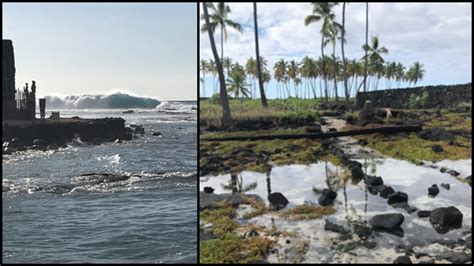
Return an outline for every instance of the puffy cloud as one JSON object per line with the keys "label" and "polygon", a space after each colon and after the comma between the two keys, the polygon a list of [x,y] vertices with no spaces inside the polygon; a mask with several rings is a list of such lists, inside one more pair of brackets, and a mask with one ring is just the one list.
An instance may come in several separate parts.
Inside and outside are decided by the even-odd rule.
{"label": "puffy cloud", "polygon": [[[385,56],[385,60],[401,62],[407,66],[416,61],[423,63],[426,70],[426,74],[422,84],[439,84],[462,83],[471,81],[471,37],[471,3],[369,3],[369,35],[379,35],[380,44],[389,49],[389,54]],[[279,58],[292,59],[300,59],[306,55],[319,57],[321,36],[319,32],[321,23],[312,24],[305,28],[303,20],[305,16],[311,13],[311,5],[307,3],[259,3],[258,8],[261,54],[268,59],[271,67]],[[253,27],[253,7],[251,3],[229,3],[231,10],[230,19],[242,24],[244,28],[243,35],[230,28],[228,40],[224,45],[224,54],[243,64],[251,56],[255,57],[255,49]],[[361,48],[365,40],[365,3],[349,3],[346,7],[346,56],[350,58],[359,58],[364,54]],[[211,58],[212,55],[207,34],[201,34],[201,58]],[[337,21],[342,22],[342,4],[334,9]],[[219,33],[217,34],[216,43],[220,51]],[[340,56],[340,47],[338,46],[336,55]]]}

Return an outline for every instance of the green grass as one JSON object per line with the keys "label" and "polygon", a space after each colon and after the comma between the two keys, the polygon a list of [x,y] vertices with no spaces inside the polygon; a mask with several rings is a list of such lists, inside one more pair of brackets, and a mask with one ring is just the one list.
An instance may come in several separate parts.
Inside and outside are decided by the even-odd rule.
{"label": "green grass", "polygon": [[304,205],[300,205],[287,210],[286,210],[280,214],[281,217],[292,220],[304,220],[319,219],[325,216],[331,215],[335,213],[337,211],[331,206],[322,206]]}

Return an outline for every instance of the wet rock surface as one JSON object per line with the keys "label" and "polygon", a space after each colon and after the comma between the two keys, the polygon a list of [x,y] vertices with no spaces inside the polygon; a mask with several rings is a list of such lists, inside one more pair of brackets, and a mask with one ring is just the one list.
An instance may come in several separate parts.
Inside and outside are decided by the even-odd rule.
{"label": "wet rock surface", "polygon": [[428,188],[428,194],[430,197],[434,197],[438,195],[439,191],[439,189],[437,185],[435,184],[432,185],[432,186]]}
{"label": "wet rock surface", "polygon": [[434,228],[439,232],[444,233],[452,229],[460,228],[462,225],[463,215],[455,206],[451,206],[446,208],[442,207],[443,208],[437,208],[432,211],[430,215],[430,221]]}
{"label": "wet rock surface", "polygon": [[336,192],[329,189],[323,189],[321,195],[318,197],[318,201],[321,206],[325,206],[333,204],[337,196],[337,194]]}
{"label": "wet rock surface", "polygon": [[277,192],[269,195],[268,198],[269,202],[277,209],[281,209],[285,207],[289,202],[287,198],[282,194],[278,192]]}
{"label": "wet rock surface", "polygon": [[400,227],[404,220],[404,216],[402,214],[398,213],[391,213],[387,214],[375,215],[370,221],[370,223],[374,230],[384,231],[387,232],[403,236],[403,231]]}

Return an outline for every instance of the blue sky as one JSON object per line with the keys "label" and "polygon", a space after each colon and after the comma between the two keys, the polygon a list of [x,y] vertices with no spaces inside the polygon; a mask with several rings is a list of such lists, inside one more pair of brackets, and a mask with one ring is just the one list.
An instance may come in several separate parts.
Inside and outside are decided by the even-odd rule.
{"label": "blue sky", "polygon": [[[389,54],[384,56],[386,61],[396,61],[408,66],[417,61],[422,63],[426,71],[425,77],[418,85],[454,84],[472,82],[472,60],[472,22],[471,3],[369,3],[369,35],[379,35],[380,44],[389,50]],[[306,55],[313,57],[320,57],[320,24],[316,23],[307,27],[304,26],[304,17],[312,11],[309,3],[258,3],[258,17],[260,33],[260,52],[268,61],[270,70],[279,58],[300,60]],[[243,35],[232,29],[228,30],[228,40],[224,43],[225,55],[244,65],[249,56],[255,57],[255,51],[253,27],[253,8],[251,3],[228,3],[232,11],[229,18],[242,24],[244,28]],[[365,41],[365,3],[349,3],[346,7],[346,57],[360,59],[363,55],[362,45]],[[200,59],[210,59],[212,55],[207,34],[201,34]],[[276,96],[276,84],[273,80],[266,88],[271,99]],[[213,90],[212,77],[206,77],[206,93],[208,97]],[[334,9],[337,21],[341,22],[342,4]],[[220,54],[220,34],[216,33],[216,43]],[[336,56],[340,56],[340,45],[336,49]],[[385,88],[385,82],[380,82],[379,89]],[[325,53],[330,53],[332,48],[328,47]]]}
{"label": "blue sky", "polygon": [[125,3],[37,4],[9,3],[3,4],[3,39],[11,39],[14,44],[17,74],[16,79],[18,88],[33,79],[37,81],[38,93],[42,95],[60,95],[103,94],[119,91],[142,96],[147,96],[165,100],[185,100],[196,99],[197,93],[196,75],[197,47],[196,36],[197,4]]}

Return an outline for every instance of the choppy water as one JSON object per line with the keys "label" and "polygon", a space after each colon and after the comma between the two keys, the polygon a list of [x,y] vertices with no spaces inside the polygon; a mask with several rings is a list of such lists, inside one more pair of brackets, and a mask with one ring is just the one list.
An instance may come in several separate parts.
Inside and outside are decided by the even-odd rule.
{"label": "choppy water", "polygon": [[[61,117],[78,116],[84,118],[123,117],[127,124],[139,124],[145,127],[145,136],[128,142],[97,145],[87,145],[77,140],[66,148],[55,151],[29,151],[3,156],[2,192],[3,204],[3,261],[13,263],[26,262],[59,263],[160,263],[197,262],[197,181],[196,177],[197,161],[197,132],[195,103],[169,103],[155,109],[137,109],[131,114],[123,114],[123,109],[107,110],[61,110]],[[93,172],[138,175],[126,180],[96,184],[84,182],[79,175]],[[155,131],[160,131],[163,137],[151,136]]]}
{"label": "choppy water", "polygon": [[[349,182],[344,185],[338,182],[341,169],[329,163],[321,162],[309,165],[295,165],[274,167],[268,175],[246,171],[238,174],[233,186],[230,175],[200,177],[200,190],[209,185],[215,189],[214,193],[222,193],[241,192],[259,195],[268,205],[267,195],[271,192],[281,192],[289,201],[287,208],[302,204],[317,204],[318,194],[314,192],[314,188],[321,190],[331,184],[332,188],[337,190],[338,195],[334,206],[337,212],[330,217],[340,224],[366,223],[376,214],[387,213],[402,213],[405,218],[402,228],[405,236],[401,237],[385,233],[378,233],[373,236],[378,246],[373,249],[358,247],[355,252],[357,256],[335,250],[330,247],[338,238],[338,234],[324,230],[324,219],[305,221],[291,221],[284,219],[273,213],[265,214],[244,222],[248,222],[269,227],[274,225],[281,230],[295,232],[310,243],[308,251],[302,261],[308,263],[326,263],[345,262],[390,263],[397,257],[396,246],[400,244],[407,244],[427,246],[432,240],[447,239],[455,240],[461,237],[466,230],[471,230],[472,218],[471,203],[472,195],[470,186],[437,169],[424,166],[416,166],[408,162],[394,159],[379,159],[368,161],[359,161],[366,165],[365,172],[382,177],[385,185],[392,186],[395,191],[401,191],[408,194],[408,203],[419,210],[430,210],[440,207],[456,206],[463,214],[463,225],[461,229],[454,230],[440,235],[431,225],[428,218],[418,218],[416,212],[409,214],[405,210],[391,207],[384,198],[367,193],[363,180],[355,185]],[[471,159],[460,161],[446,161],[440,164],[456,170],[467,175],[471,175]],[[428,189],[433,183],[438,185],[440,192],[435,198],[428,197]],[[283,262],[271,254],[268,260],[272,262]],[[443,183],[449,183],[451,187],[449,191],[439,186]],[[429,253],[443,252],[435,249]]]}

